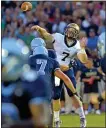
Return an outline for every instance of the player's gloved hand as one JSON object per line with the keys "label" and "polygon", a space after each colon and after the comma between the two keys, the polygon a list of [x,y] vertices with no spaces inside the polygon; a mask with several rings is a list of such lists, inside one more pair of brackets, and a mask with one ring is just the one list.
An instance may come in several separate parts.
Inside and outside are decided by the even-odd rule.
{"label": "player's gloved hand", "polygon": [[69,68],[76,66],[77,66],[76,60],[74,59],[73,59],[70,61]]}

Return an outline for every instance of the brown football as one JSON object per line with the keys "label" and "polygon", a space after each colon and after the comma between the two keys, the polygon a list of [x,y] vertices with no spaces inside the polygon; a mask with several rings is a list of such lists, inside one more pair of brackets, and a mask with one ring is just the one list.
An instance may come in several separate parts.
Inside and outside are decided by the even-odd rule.
{"label": "brown football", "polygon": [[23,2],[21,6],[21,10],[24,11],[30,11],[32,8],[32,4],[29,2]]}

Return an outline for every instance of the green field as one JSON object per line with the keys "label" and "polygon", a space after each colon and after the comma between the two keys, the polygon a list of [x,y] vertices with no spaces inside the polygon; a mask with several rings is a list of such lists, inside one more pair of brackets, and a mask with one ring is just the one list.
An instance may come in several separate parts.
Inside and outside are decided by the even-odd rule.
{"label": "green field", "polygon": [[[105,121],[106,117],[105,119],[105,113],[104,113],[100,115],[92,114],[90,114],[86,116],[87,120],[87,127],[96,127],[94,128],[100,127],[104,127],[105,128],[106,127],[105,123],[106,125]],[[61,127],[70,127],[68,128],[75,127],[79,127],[80,125],[79,116],[77,115],[61,115],[61,118],[62,122]]]}

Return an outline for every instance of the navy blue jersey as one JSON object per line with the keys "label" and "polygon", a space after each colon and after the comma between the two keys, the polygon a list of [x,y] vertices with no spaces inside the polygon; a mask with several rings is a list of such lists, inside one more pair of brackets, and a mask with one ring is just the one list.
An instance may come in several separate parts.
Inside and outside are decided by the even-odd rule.
{"label": "navy blue jersey", "polygon": [[[24,80],[24,85],[26,86],[24,86],[28,91],[30,94],[32,98],[37,97],[45,97],[50,98],[52,97],[51,93],[52,95],[52,77],[54,77],[54,74],[55,70],[59,68],[59,65],[57,61],[48,57],[44,55],[38,55],[34,56],[31,56],[29,59],[29,64],[32,70],[35,71],[35,76],[36,74],[35,80],[32,81]],[[29,78],[31,76],[30,74]]]}
{"label": "navy blue jersey", "polygon": [[48,56],[53,59],[56,59],[57,58],[56,53],[54,50],[50,49],[48,49]]}
{"label": "navy blue jersey", "polygon": [[29,66],[30,64],[31,68],[37,71],[41,70],[39,71],[44,72],[44,76],[49,75],[50,76],[52,72],[54,72],[55,69],[59,68],[59,65],[57,61],[51,58],[44,55],[38,55],[30,57],[29,62]]}
{"label": "navy blue jersey", "polygon": [[[51,58],[56,60],[57,56],[56,57],[56,52],[52,49],[48,49],[48,56]],[[52,77],[52,84],[54,90],[55,87],[55,77]]]}

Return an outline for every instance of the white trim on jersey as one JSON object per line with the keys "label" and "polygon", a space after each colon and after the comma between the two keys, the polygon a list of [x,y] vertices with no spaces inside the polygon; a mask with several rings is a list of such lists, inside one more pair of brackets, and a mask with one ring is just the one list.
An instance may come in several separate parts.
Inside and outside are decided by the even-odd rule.
{"label": "white trim on jersey", "polygon": [[55,76],[55,86],[60,86],[60,79],[59,78]]}

